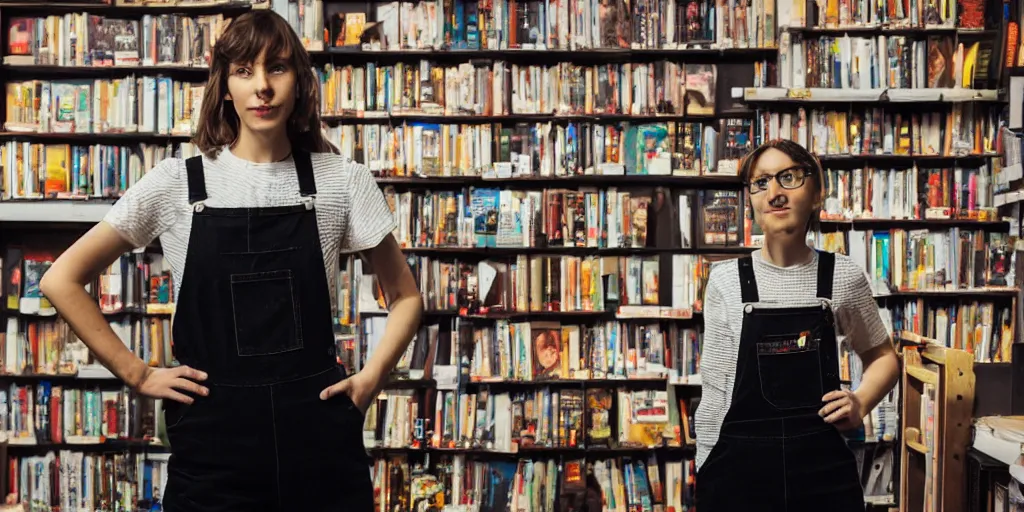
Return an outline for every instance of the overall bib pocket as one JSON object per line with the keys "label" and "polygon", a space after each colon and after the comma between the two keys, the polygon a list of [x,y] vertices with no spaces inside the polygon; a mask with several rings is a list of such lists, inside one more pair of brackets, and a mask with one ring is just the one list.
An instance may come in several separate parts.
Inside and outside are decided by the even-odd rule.
{"label": "overall bib pocket", "polygon": [[231,275],[231,295],[237,351],[239,356],[255,356],[279,354],[304,348],[301,333],[301,323],[298,315],[299,307],[297,303],[291,269],[278,270]]}
{"label": "overall bib pocket", "polygon": [[821,378],[821,365],[819,348],[820,337],[808,331],[777,335],[765,335],[757,343],[757,365],[759,373],[762,396],[771,405],[779,409],[816,408],[821,406],[821,399],[824,394]]}

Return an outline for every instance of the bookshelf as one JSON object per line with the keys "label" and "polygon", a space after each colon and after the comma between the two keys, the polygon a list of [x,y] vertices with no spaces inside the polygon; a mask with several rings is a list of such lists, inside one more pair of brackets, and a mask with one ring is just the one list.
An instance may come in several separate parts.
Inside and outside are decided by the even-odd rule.
{"label": "bookshelf", "polygon": [[[863,88],[811,82],[797,67],[814,41],[826,38],[948,37],[955,43],[982,40],[996,31],[938,27],[834,27],[813,21],[814,4],[785,0],[749,3],[739,24],[733,1],[660,2],[663,18],[642,16],[654,1],[611,2],[608,11],[591,11],[589,2],[357,2],[302,0],[303,14],[288,11],[286,2],[69,2],[41,4],[0,0],[0,45],[6,57],[0,75],[33,99],[56,93],[55,85],[75,83],[86,97],[134,84],[167,90],[153,101],[159,108],[135,117],[131,102],[111,101],[105,111],[88,109],[88,123],[41,116],[26,100],[1,106],[0,146],[5,149],[0,225],[5,270],[10,268],[9,246],[38,252],[42,264],[109,209],[120,193],[166,156],[194,156],[189,137],[206,74],[203,58],[227,19],[252,8],[284,8],[308,48],[320,79],[326,132],[343,153],[373,169],[400,223],[396,233],[425,297],[424,324],[394,380],[368,410],[364,434],[382,502],[405,509],[416,501],[410,481],[444,486],[446,503],[482,500],[492,488],[465,488],[462,480],[490,468],[506,476],[541,474],[568,498],[584,491],[563,475],[584,469],[620,503],[657,504],[683,511],[693,502],[693,414],[700,397],[701,295],[710,262],[749,253],[758,243],[735,168],[739,158],[761,141],[785,135],[815,148],[829,174],[830,197],[815,245],[858,257],[868,271],[888,257],[869,249],[884,240],[896,247],[921,230],[940,233],[914,246],[939,255],[965,232],[975,248],[999,243],[1010,228],[989,201],[960,208],[951,194],[927,200],[924,214],[904,203],[887,208],[850,183],[904,173],[905,181],[927,169],[988,169],[979,197],[997,183],[999,136],[989,121],[1003,104],[996,54],[986,84],[920,88],[879,82]],[[918,330],[957,345],[958,329],[937,336],[925,320],[942,311],[993,316],[989,324],[1014,326],[1018,290],[956,275],[936,286],[933,269],[909,275],[873,273],[876,298],[893,331]],[[112,56],[65,52],[11,55],[9,21],[58,14],[87,27],[82,12],[164,30],[203,34],[199,46]],[[134,348],[154,356],[154,364],[170,364],[168,279],[157,244],[127,256],[103,278],[121,283],[123,295],[108,314]],[[9,447],[19,467],[44,464],[48,453],[144,457],[144,471],[124,483],[142,506],[152,503],[162,462],[160,403],[131,411],[131,442],[75,446],[65,443]],[[340,278],[337,338],[341,360],[358,370],[384,322],[369,262],[346,256]],[[10,180],[11,153],[37,147],[95,162],[69,177],[70,186],[50,192],[34,169]],[[901,437],[897,393],[869,416],[869,428],[850,447],[885,458]],[[506,356],[535,330],[563,341],[557,376]],[[88,387],[95,383],[76,370],[56,377],[40,371],[0,376],[1,385]],[[984,133],[978,145],[934,144],[936,127],[957,112]],[[878,114],[879,136],[855,151],[844,116],[870,119]],[[7,308],[8,333],[28,332],[28,324],[54,321]],[[865,490],[871,502],[895,505],[900,481]],[[1009,357],[1001,342],[975,351],[985,361]],[[565,409],[576,427],[569,436],[550,425]],[[843,363],[849,385],[856,386],[858,367],[848,353]],[[76,366],[91,362],[78,351],[63,350]],[[474,226],[485,212],[496,212],[496,225]],[[944,115],[938,124],[914,118],[933,111]],[[624,495],[627,479],[635,479],[642,494]],[[591,416],[597,410],[607,423],[594,431]],[[716,7],[732,14],[705,24]],[[653,422],[636,421],[642,412],[660,412]],[[119,393],[120,384],[111,380],[102,390]],[[480,283],[489,275],[498,276],[485,291]],[[97,300],[103,301],[103,281],[96,283]],[[827,142],[850,139],[845,150]],[[546,410],[531,420],[525,410]],[[760,21],[774,15],[776,27]]]}

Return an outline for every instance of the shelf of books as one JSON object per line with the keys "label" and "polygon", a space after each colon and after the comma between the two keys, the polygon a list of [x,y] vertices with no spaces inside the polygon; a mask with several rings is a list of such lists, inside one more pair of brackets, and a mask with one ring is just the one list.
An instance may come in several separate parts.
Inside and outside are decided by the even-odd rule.
{"label": "shelf of books", "polygon": [[[210,50],[232,17],[251,8],[271,8],[285,16],[305,42],[320,80],[325,131],[342,153],[373,170],[399,224],[394,233],[423,294],[424,322],[385,390],[370,406],[363,431],[380,510],[413,510],[427,502],[457,510],[537,510],[598,499],[606,510],[692,510],[695,480],[693,415],[700,402],[701,297],[711,263],[749,253],[762,242],[736,171],[740,157],[761,141],[784,136],[814,149],[826,169],[827,198],[819,225],[808,237],[816,246],[853,256],[869,274],[881,315],[893,332],[912,331],[973,354],[977,362],[1008,361],[1018,295],[1007,270],[1016,233],[993,197],[1010,183],[1003,173],[1002,46],[990,42],[1005,31],[992,8],[945,4],[943,14],[916,4],[844,5],[785,0],[738,4],[726,0],[353,2],[258,0],[251,2],[124,0],[45,4],[0,1],[5,101],[0,132],[0,231],[5,329],[0,336],[0,426],[10,447],[0,484],[14,499],[40,507],[148,511],[158,504],[167,458],[160,403],[134,396],[98,364],[38,291],[38,279],[57,255],[159,160],[198,154],[188,140],[198,116]],[[157,245],[126,254],[91,285],[92,294],[125,344],[153,366],[173,365],[171,276]],[[345,255],[338,278],[338,361],[355,371],[371,356],[388,317],[370,262]],[[849,443],[861,462],[865,495],[873,504],[894,504],[900,396],[897,389],[871,413]],[[861,366],[844,343],[841,361],[845,386],[858,386]],[[109,484],[80,492],[70,483],[92,478]]]}
{"label": "shelf of books", "polygon": [[[882,315],[894,332],[911,332],[937,340],[942,345],[967,352],[978,363],[1008,363],[1014,338],[1018,294],[1009,264],[1019,234],[1019,207],[996,199],[1021,177],[1018,165],[1008,165],[1003,147],[1018,143],[1006,129],[1006,67],[1016,59],[1005,57],[1006,48],[1016,49],[1016,30],[1003,19],[1004,4],[984,1],[935,4],[879,2],[865,5],[780,0],[777,4],[780,55],[772,85],[732,91],[756,110],[757,139],[790,138],[814,150],[826,171],[827,194],[819,227],[810,238],[816,246],[849,255],[865,267]],[[866,496],[872,483],[884,482],[888,504],[899,505],[899,453],[890,449],[872,454],[876,463],[864,480]],[[902,389],[898,386],[884,403],[889,439],[897,437]]]}

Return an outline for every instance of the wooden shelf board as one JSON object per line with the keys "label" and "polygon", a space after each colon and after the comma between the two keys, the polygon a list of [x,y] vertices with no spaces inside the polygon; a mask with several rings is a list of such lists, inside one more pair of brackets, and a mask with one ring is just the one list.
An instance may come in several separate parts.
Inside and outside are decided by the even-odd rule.
{"label": "wooden shelf board", "polygon": [[935,372],[919,366],[909,366],[905,369],[909,375],[924,383],[938,386],[939,379],[938,374]]}

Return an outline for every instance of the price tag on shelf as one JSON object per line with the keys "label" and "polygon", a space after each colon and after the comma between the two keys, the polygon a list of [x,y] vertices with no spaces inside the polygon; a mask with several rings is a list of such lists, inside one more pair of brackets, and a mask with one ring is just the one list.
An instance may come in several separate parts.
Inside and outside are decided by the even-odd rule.
{"label": "price tag on shelf", "polygon": [[787,97],[795,99],[809,99],[812,97],[811,90],[806,88],[792,88],[787,91]]}

